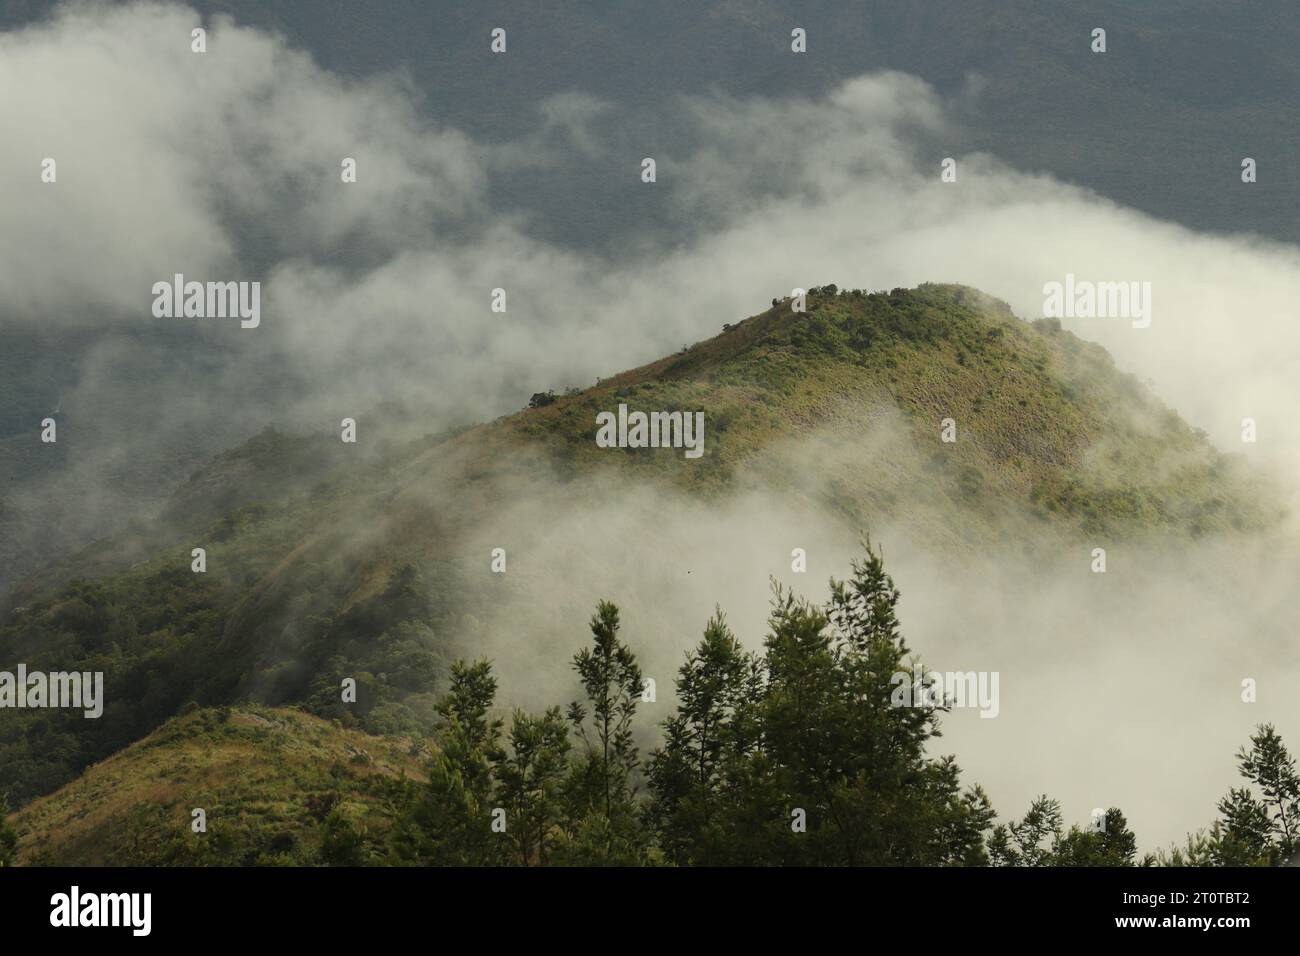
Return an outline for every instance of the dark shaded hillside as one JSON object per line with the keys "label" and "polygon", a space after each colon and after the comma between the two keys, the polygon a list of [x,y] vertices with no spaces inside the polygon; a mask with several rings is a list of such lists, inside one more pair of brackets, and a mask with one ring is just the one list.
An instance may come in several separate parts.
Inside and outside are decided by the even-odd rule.
{"label": "dark shaded hillside", "polygon": [[[499,593],[476,529],[522,498],[562,515],[598,489],[659,490],[717,503],[756,486],[805,503],[855,531],[894,522],[936,553],[958,561],[1010,542],[1031,553],[1073,543],[1155,536],[1176,539],[1264,530],[1280,513],[1269,490],[1126,375],[1116,372],[1106,352],[1047,324],[1021,322],[1003,304],[964,287],[928,285],[885,293],[815,291],[806,314],[793,314],[786,301],[682,352],[487,425],[403,443],[377,441],[363,422],[361,445],[345,446],[335,434],[295,437],[269,432],[194,474],[158,524],[97,545],[28,579],[12,596],[0,635],[0,663],[24,662],[33,670],[104,670],[108,700],[103,718],[91,721],[56,711],[7,711],[0,723],[0,790],[19,803],[51,790],[152,730],[185,705],[295,704],[377,734],[427,731],[449,659]],[[689,462],[678,449],[598,449],[594,416],[623,402],[635,409],[705,411],[705,456]],[[355,676],[361,691],[356,706],[339,703],[339,680]],[[207,573],[191,573],[190,548],[207,548]],[[957,421],[957,443],[939,442],[943,418]],[[529,623],[521,621],[517,639],[529,640]]]}

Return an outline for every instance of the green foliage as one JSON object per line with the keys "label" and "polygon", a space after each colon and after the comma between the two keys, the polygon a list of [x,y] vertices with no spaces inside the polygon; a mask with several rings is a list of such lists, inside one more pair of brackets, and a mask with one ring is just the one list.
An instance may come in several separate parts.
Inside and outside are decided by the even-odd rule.
{"label": "green foliage", "polygon": [[321,852],[321,863],[332,866],[357,867],[367,863],[366,845],[364,837],[360,829],[347,818],[341,810],[336,808],[325,818]]}
{"label": "green foliage", "polygon": [[592,863],[625,861],[645,844],[634,797],[632,777],[639,765],[637,749],[633,742],[631,724],[644,687],[641,670],[631,649],[618,637],[619,613],[616,605],[602,600],[591,620],[592,645],[576,653],[572,661],[588,700],[571,702],[566,715],[586,751],[573,768],[567,785],[572,814],[583,839],[568,849],[570,862]]}
{"label": "green foliage", "polygon": [[677,676],[678,712],[664,723],[664,745],[651,753],[648,771],[652,796],[647,817],[659,835],[659,844],[668,861],[681,864],[690,862],[693,855],[716,856],[721,852],[715,847],[722,836],[715,824],[744,761],[755,751],[760,732],[756,702],[762,697],[763,671],[757,656],[745,653],[718,610],[706,626],[701,644],[689,653]]}
{"label": "green foliage", "polygon": [[[389,734],[428,733],[436,723],[436,704],[431,690],[446,667],[442,644],[427,622],[430,612],[426,581],[415,566],[405,565],[395,570],[383,592],[359,603],[335,619],[316,621],[315,634],[289,666],[275,670],[274,686],[261,692],[276,700],[303,700],[311,711],[325,717],[355,719],[366,732]],[[340,692],[341,680],[350,676],[358,681],[357,702],[344,705]]]}
{"label": "green foliage", "polygon": [[[588,699],[586,704],[576,700],[569,705],[567,716],[587,749],[588,759],[594,766],[593,775],[597,782],[593,803],[600,806],[607,818],[611,816],[612,802],[619,790],[627,787],[629,774],[636,762],[636,749],[632,742],[631,723],[643,686],[641,672],[633,653],[618,637],[619,621],[618,609],[610,602],[602,601],[590,623],[594,645],[578,652],[572,660]],[[588,736],[587,725],[589,715],[593,733]]]}
{"label": "green foliage", "polygon": [[1216,846],[1217,863],[1227,866],[1272,865],[1274,858],[1271,836],[1272,825],[1267,806],[1255,798],[1248,788],[1233,788],[1218,804],[1221,820],[1220,838]]}
{"label": "green foliage", "polygon": [[499,795],[510,823],[507,830],[517,860],[525,864],[546,865],[550,848],[563,821],[563,790],[568,764],[570,726],[557,706],[537,718],[518,711],[514,713],[508,738],[509,748],[494,759]]}
{"label": "green foliage", "polygon": [[[895,707],[891,676],[904,667],[908,652],[895,614],[898,593],[877,554],[869,550],[847,582],[832,581],[829,605],[821,610],[777,588],[763,655],[745,652],[718,610],[678,672],[678,710],[664,723],[664,740],[644,769],[651,793],[642,799],[635,784],[642,772],[632,730],[643,679],[634,652],[619,638],[619,610],[603,600],[590,622],[592,640],[572,660],[586,697],[569,705],[566,724],[556,707],[537,717],[516,711],[506,741],[489,715],[497,686],[486,663],[453,666],[452,691],[440,707],[445,719],[427,789],[405,801],[393,844],[396,858],[407,862],[614,865],[646,864],[977,865],[988,861],[984,844],[994,813],[979,787],[963,789],[952,757],[928,758],[925,743],[937,733],[937,706]],[[492,828],[490,806],[505,808],[505,831]],[[790,827],[796,809],[806,817],[806,830]],[[570,732],[582,747],[570,757]]]}
{"label": "green foliage", "polygon": [[[946,704],[899,704],[893,676],[915,667],[897,616],[899,594],[879,554],[869,547],[846,581],[831,580],[827,605],[818,607],[776,585],[762,653],[746,652],[717,609],[677,674],[677,706],[663,723],[663,737],[643,767],[633,740],[642,676],[634,651],[620,638],[619,609],[603,600],[590,621],[591,641],[571,658],[586,698],[536,714],[515,710],[508,724],[496,714],[497,682],[487,661],[453,663],[447,692],[435,705],[438,725],[425,780],[376,768],[375,756],[347,741],[358,736],[292,710],[196,708],[94,770],[87,791],[120,801],[104,815],[111,828],[58,836],[85,816],[81,782],[24,811],[25,863],[65,863],[97,840],[97,862],[144,865],[680,865],[885,865],[1132,866],[1137,840],[1120,808],[1108,808],[1099,827],[1065,826],[1058,801],[1041,795],[1021,818],[998,825],[986,794],[977,786],[963,786],[954,758],[928,755]],[[1273,727],[1266,724],[1237,755],[1246,787],[1232,789],[1219,804],[1221,819],[1178,846],[1143,858],[1143,865],[1280,865],[1295,853],[1300,785],[1295,763]],[[167,791],[168,767],[194,768],[208,779],[224,779],[195,756],[220,754],[225,767],[257,768],[241,790],[214,790],[205,809],[221,825],[197,835],[188,827],[188,805]],[[15,863],[20,843],[0,804],[0,866]],[[398,762],[427,752],[415,742],[397,742],[381,759]],[[95,603],[88,602],[61,613],[94,615]],[[386,633],[403,630],[403,621],[380,619]]]}
{"label": "green foliage", "polygon": [[992,865],[1030,867],[1059,866],[1133,866],[1136,854],[1136,837],[1128,827],[1124,814],[1117,807],[1106,810],[1097,827],[1080,828],[1076,823],[1065,833],[1059,802],[1044,795],[1035,799],[1023,818],[994,828],[988,844],[989,859]]}
{"label": "green foliage", "polygon": [[1178,867],[1208,867],[1225,865],[1223,861],[1228,857],[1225,845],[1225,836],[1221,823],[1216,821],[1208,831],[1201,830],[1187,836],[1183,845],[1156,851],[1150,861],[1156,865]]}
{"label": "green foliage", "polygon": [[1060,840],[1055,849],[1053,864],[1059,866],[1134,866],[1136,854],[1136,837],[1128,827],[1124,814],[1117,808],[1110,808],[1105,812],[1100,829],[1088,828],[1084,829],[1075,824]]}
{"label": "green foliage", "polygon": [[1220,802],[1218,808],[1222,817],[1222,837],[1219,849],[1222,865],[1283,865],[1300,851],[1300,778],[1295,763],[1273,725],[1261,725],[1251,739],[1251,748],[1241,748],[1238,754],[1238,764],[1242,776],[1259,791],[1259,798],[1248,788],[1234,788]]}
{"label": "green foliage", "polygon": [[[126,576],[89,582],[76,579],[60,592],[29,607],[18,621],[0,629],[0,659],[25,661],[30,670],[103,671],[106,690],[103,718],[85,721],[77,711],[50,709],[13,711],[0,726],[0,791],[8,791],[19,805],[75,777],[82,770],[144,736],[185,707],[238,700],[254,686],[259,699],[275,704],[298,702],[320,716],[355,722],[367,732],[390,734],[428,733],[435,725],[433,686],[445,670],[443,646],[428,623],[431,611],[425,580],[412,565],[396,569],[384,590],[335,617],[316,618],[301,626],[308,634],[302,642],[233,645],[224,637],[233,594],[216,570],[217,556],[208,554],[214,570],[198,575],[172,557],[140,568]],[[355,706],[341,703],[340,682],[345,677],[357,678],[360,690]]]}
{"label": "green foliage", "polygon": [[11,866],[16,859],[17,835],[8,818],[10,809],[6,798],[0,797],[0,867]]}
{"label": "green foliage", "polygon": [[[709,864],[914,865],[982,863],[984,834],[994,815],[979,788],[962,791],[955,762],[925,756],[925,742],[937,732],[935,707],[894,707],[892,674],[903,669],[908,651],[894,614],[898,596],[878,554],[868,550],[867,560],[853,563],[853,576],[846,582],[832,581],[830,602],[824,611],[777,587],[759,677],[729,643],[716,618],[695,657],[683,671],[687,709],[666,725],[666,743],[651,769],[657,815],[671,820],[671,856],[678,861]],[[684,770],[704,754],[706,777],[684,786]],[[711,678],[703,695],[690,691],[698,671]],[[795,832],[790,824],[796,811],[803,811],[807,832]],[[711,713],[713,745],[699,731]]]}
{"label": "green foliage", "polygon": [[491,830],[494,788],[493,765],[502,759],[500,745],[502,721],[488,716],[498,688],[489,663],[482,661],[471,664],[457,663],[452,668],[450,689],[437,708],[444,721],[439,737],[439,747],[429,767],[429,781],[422,790],[408,783],[398,797],[402,809],[393,840],[398,861],[434,865],[490,865],[506,860],[503,843]]}
{"label": "green foliage", "polygon": [[1046,866],[1052,864],[1055,845],[1060,839],[1063,822],[1059,802],[1044,795],[1034,800],[1022,820],[994,828],[989,847],[990,860],[994,865],[1013,866]]}

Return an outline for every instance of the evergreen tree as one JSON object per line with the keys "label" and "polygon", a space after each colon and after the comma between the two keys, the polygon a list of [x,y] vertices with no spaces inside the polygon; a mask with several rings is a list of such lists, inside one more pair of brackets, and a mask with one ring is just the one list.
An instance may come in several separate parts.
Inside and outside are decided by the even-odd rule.
{"label": "evergreen tree", "polygon": [[367,860],[364,834],[336,807],[329,813],[323,824],[323,835],[320,853],[321,861],[327,865],[339,867],[356,867],[364,865]]}
{"label": "evergreen tree", "polygon": [[1222,855],[1220,849],[1224,835],[1222,825],[1217,822],[1208,831],[1202,830],[1188,835],[1182,846],[1172,846],[1168,851],[1158,850],[1150,860],[1153,865],[1176,867],[1205,867],[1220,866]]}
{"label": "evergreen tree", "polygon": [[[925,811],[917,823],[921,830],[918,859],[933,865],[986,866],[990,863],[985,843],[996,814],[986,793],[978,784],[963,790],[960,785],[960,769],[950,754],[935,761],[930,761],[926,768],[927,784],[919,808]],[[924,829],[927,825],[930,829],[927,836]]]}
{"label": "evergreen tree", "polygon": [[1049,866],[1054,863],[1054,852],[1060,840],[1063,823],[1059,802],[1042,795],[1034,800],[1026,814],[1020,821],[1013,821],[1008,826],[996,826],[989,841],[989,855],[993,865],[1034,867]]}
{"label": "evergreen tree", "polygon": [[896,612],[900,594],[885,570],[882,556],[867,545],[865,560],[853,560],[850,580],[833,583],[828,615],[835,632],[834,650],[842,678],[840,696],[845,703],[844,750],[850,760],[840,769],[847,782],[840,788],[845,812],[855,823],[850,829],[855,862],[919,864],[983,862],[983,832],[991,823],[993,813],[982,790],[961,791],[958,768],[952,759],[931,760],[926,757],[926,742],[939,735],[938,716],[947,705],[925,700],[913,686],[913,700],[901,700],[895,692],[909,665],[909,653]]}
{"label": "evergreen tree", "polygon": [[711,622],[705,640],[679,676],[680,708],[665,726],[665,744],[652,761],[652,818],[660,828],[664,851],[670,859],[729,865],[903,865],[978,864],[986,861],[984,841],[994,815],[986,795],[977,788],[962,791],[954,760],[928,758],[925,743],[938,733],[936,714],[944,707],[923,700],[900,705],[893,693],[908,654],[896,616],[898,594],[878,555],[868,547],[866,560],[853,562],[853,576],[846,582],[831,581],[831,603],[823,610],[776,586],[763,657],[748,670],[725,640],[720,617]]}
{"label": "evergreen tree", "polygon": [[1084,829],[1075,824],[1053,850],[1053,866],[1133,866],[1136,854],[1136,837],[1128,827],[1125,815],[1117,808],[1110,808],[1105,812],[1102,830]]}
{"label": "evergreen tree", "polygon": [[1300,776],[1297,772],[1296,763],[1272,725],[1262,725],[1251,738],[1251,749],[1242,748],[1238,754],[1239,769],[1243,776],[1255,786],[1264,797],[1260,802],[1269,825],[1267,831],[1267,852],[1274,865],[1284,863],[1300,850]]}
{"label": "evergreen tree", "polygon": [[488,717],[495,700],[497,685],[490,663],[485,660],[468,664],[460,660],[453,664],[450,677],[450,689],[437,706],[437,711],[444,723],[444,727],[457,727],[470,745],[488,751],[494,750],[499,737],[502,721]]}
{"label": "evergreen tree", "polygon": [[718,608],[706,626],[701,644],[688,654],[676,681],[678,709],[664,724],[664,745],[651,754],[648,772],[652,794],[648,816],[659,836],[659,845],[669,860],[677,863],[708,862],[715,857],[717,832],[713,825],[719,807],[726,799],[727,767],[746,757],[757,743],[758,730],[752,715],[753,703],[761,696],[762,674],[756,655],[745,653]]}
{"label": "evergreen tree", "polygon": [[1172,866],[1267,866],[1286,865],[1300,850],[1300,781],[1295,762],[1272,725],[1261,725],[1251,739],[1251,748],[1241,748],[1237,755],[1239,769],[1245,779],[1257,788],[1262,798],[1249,787],[1231,788],[1217,806],[1220,816],[1210,829],[1188,836],[1184,844],[1155,854],[1156,863]]}
{"label": "evergreen tree", "polygon": [[1267,805],[1255,798],[1248,788],[1232,788],[1218,804],[1221,820],[1222,837],[1216,849],[1222,866],[1243,866],[1272,865],[1276,862],[1271,832],[1273,828]]}
{"label": "evergreen tree", "polygon": [[394,852],[399,860],[434,865],[492,865],[505,861],[505,840],[491,829],[494,790],[493,763],[500,759],[501,720],[489,717],[497,686],[488,661],[472,663],[456,662],[451,669],[451,688],[437,707],[443,723],[438,736],[439,745],[429,768],[429,781],[421,793],[405,798],[394,834]]}
{"label": "evergreen tree", "polygon": [[558,707],[553,707],[539,717],[515,711],[508,737],[509,749],[499,754],[495,762],[500,799],[507,813],[507,831],[519,861],[526,865],[546,865],[548,849],[561,822],[561,790],[568,764],[570,728]]}
{"label": "evergreen tree", "polygon": [[[837,804],[835,790],[844,777],[845,757],[867,741],[848,741],[846,702],[839,692],[840,677],[825,612],[776,586],[765,649],[766,689],[761,712],[764,751],[775,788],[768,788],[751,776],[748,783],[756,789],[749,799],[762,798],[763,793],[778,797],[779,804],[765,809],[790,835],[779,832],[766,837],[760,851],[776,864],[814,864],[824,857],[824,850],[836,845],[843,847],[845,863],[857,863],[855,840],[846,830],[845,809]],[[807,830],[796,834],[787,823],[801,811]],[[761,855],[750,862],[764,862]]]}
{"label": "evergreen tree", "polygon": [[909,652],[896,614],[899,592],[884,568],[883,558],[867,544],[865,560],[854,560],[848,581],[831,581],[831,599],[825,612],[778,592],[767,643],[768,689],[764,710],[764,746],[786,775],[790,800],[808,811],[808,839],[799,840],[798,861],[854,865],[927,865],[984,862],[984,836],[994,817],[986,796],[978,788],[962,792],[958,767],[951,758],[935,760],[926,756],[926,742],[939,734],[937,717],[946,705],[921,699],[900,700],[894,690],[909,670]]}
{"label": "evergreen tree", "polygon": [[592,646],[577,653],[572,660],[586,695],[587,702],[572,701],[566,716],[585,747],[585,757],[574,766],[567,787],[570,810],[571,862],[627,862],[639,856],[646,843],[635,804],[632,778],[638,767],[638,754],[630,729],[643,688],[642,672],[631,649],[618,638],[619,612],[614,604],[602,600],[591,620]]}

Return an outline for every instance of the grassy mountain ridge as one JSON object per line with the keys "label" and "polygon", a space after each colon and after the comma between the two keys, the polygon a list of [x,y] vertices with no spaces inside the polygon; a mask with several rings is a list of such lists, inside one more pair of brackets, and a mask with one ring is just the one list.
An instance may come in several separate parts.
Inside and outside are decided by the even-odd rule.
{"label": "grassy mountain ridge", "polygon": [[[642,474],[673,468],[674,458],[649,448],[620,457],[607,455],[590,441],[595,413],[623,402],[642,409],[706,409],[712,448],[703,467],[673,469],[670,479],[698,491],[726,487],[743,466],[776,480],[768,454],[778,442],[832,426],[867,426],[882,410],[900,415],[905,432],[892,452],[921,451],[918,463],[959,504],[1026,505],[1043,517],[1061,519],[1086,535],[1122,535],[1155,531],[1189,535],[1264,527],[1276,517],[1266,493],[1235,460],[1220,454],[1134,378],[1116,370],[1108,353],[1047,321],[1030,324],[1017,319],[1006,305],[967,287],[927,285],[914,290],[813,295],[807,315],[794,315],[785,302],[697,346],[510,421],[512,428],[542,442],[567,464],[624,466]],[[940,445],[940,422],[949,417],[957,423],[958,442]],[[860,473],[850,495],[872,489],[873,475]]]}
{"label": "grassy mountain ridge", "polygon": [[[1026,324],[1001,303],[967,287],[930,285],[883,294],[814,289],[804,315],[782,302],[684,351],[490,423],[446,434],[345,447],[335,435],[295,437],[269,432],[195,473],[157,525],[99,544],[29,579],[16,591],[0,635],[0,660],[42,669],[105,670],[108,702],[98,722],[49,711],[9,711],[0,722],[0,789],[20,804],[64,784],[92,763],[132,743],[187,705],[218,706],[243,701],[299,706],[375,734],[426,732],[455,641],[496,596],[474,529],[519,499],[534,496],[543,508],[573,507],[597,487],[658,488],[708,502],[757,486],[806,502],[856,529],[900,520],[917,540],[957,558],[1010,538],[1029,550],[1147,535],[1183,538],[1265,529],[1280,513],[1262,482],[1215,449],[1097,348],[1044,322]],[[705,411],[705,455],[690,462],[676,449],[597,449],[594,416],[622,402],[636,409]],[[355,676],[361,691],[356,705],[339,703],[339,680]],[[190,547],[207,548],[208,573],[190,572]],[[940,421],[956,420],[958,441],[940,442]],[[362,436],[380,431],[363,420]]]}
{"label": "grassy mountain ridge", "polygon": [[[172,719],[151,734],[91,768],[58,792],[30,803],[13,820],[19,835],[19,863],[54,865],[299,865],[320,863],[331,813],[364,832],[384,829],[384,780],[403,776],[420,778],[427,755],[420,742],[369,736],[291,709],[252,708],[199,710]],[[195,833],[191,827],[195,807],[205,810],[207,832]]]}

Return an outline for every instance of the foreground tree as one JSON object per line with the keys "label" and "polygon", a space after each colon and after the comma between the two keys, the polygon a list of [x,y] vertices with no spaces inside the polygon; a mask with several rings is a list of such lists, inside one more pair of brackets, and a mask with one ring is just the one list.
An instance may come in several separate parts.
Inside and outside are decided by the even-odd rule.
{"label": "foreground tree", "polygon": [[508,737],[509,749],[496,757],[495,768],[501,804],[506,811],[507,832],[518,861],[522,864],[544,866],[548,860],[548,850],[553,844],[562,821],[562,789],[568,767],[569,739],[570,728],[558,707],[553,707],[540,716],[532,716],[520,711],[514,713]]}
{"label": "foreground tree", "polygon": [[489,716],[498,686],[487,661],[472,663],[457,662],[452,668],[450,690],[437,707],[442,720],[438,748],[430,764],[428,785],[418,794],[405,794],[394,834],[394,853],[400,861],[434,865],[490,865],[506,861],[506,842],[491,829],[494,791],[493,764],[502,759],[500,739],[503,721]]}
{"label": "foreground tree", "polygon": [[1209,828],[1188,835],[1183,844],[1158,851],[1151,858],[1155,864],[1167,866],[1284,866],[1295,860],[1300,848],[1300,780],[1295,763],[1273,725],[1261,725],[1250,739],[1251,747],[1240,749],[1237,755],[1239,770],[1248,783],[1258,789],[1259,795],[1249,786],[1230,789],[1217,805],[1221,817]]}
{"label": "foreground tree", "polygon": [[1083,828],[1075,825],[1062,837],[1054,849],[1052,864],[1058,866],[1134,866],[1137,848],[1135,835],[1128,827],[1126,818],[1119,808],[1112,807],[1106,810],[1099,829]]}
{"label": "foreground tree", "polygon": [[1157,850],[1149,859],[1150,863],[1159,866],[1190,867],[1210,867],[1219,865],[1219,848],[1223,835],[1221,824],[1216,822],[1209,831],[1201,830],[1187,836],[1183,844],[1173,846],[1166,850]]}
{"label": "foreground tree", "polygon": [[670,862],[688,863],[692,857],[711,858],[717,856],[719,834],[714,824],[720,808],[734,799],[734,770],[755,751],[761,736],[754,705],[762,697],[762,669],[756,656],[743,650],[718,609],[706,626],[701,643],[687,655],[677,677],[678,712],[664,723],[664,746],[652,752],[648,772],[652,795],[647,817],[659,836],[659,846]]}
{"label": "foreground tree", "polygon": [[1237,756],[1239,769],[1243,777],[1260,792],[1258,798],[1250,788],[1233,788],[1218,804],[1221,816],[1221,835],[1216,848],[1221,865],[1283,865],[1300,851],[1300,778],[1295,763],[1273,725],[1261,725],[1252,737],[1250,749],[1242,747]]}
{"label": "foreground tree", "polygon": [[[717,610],[677,673],[677,706],[648,762],[649,800],[637,799],[641,765],[631,731],[644,684],[634,652],[619,638],[619,609],[602,601],[590,623],[592,642],[572,658],[585,698],[539,716],[516,712],[503,740],[502,721],[492,716],[497,684],[486,661],[453,667],[451,689],[439,708],[443,723],[428,786],[409,785],[394,843],[398,861],[435,863],[634,865],[663,860],[684,865],[923,865],[1128,866],[1136,862],[1136,839],[1120,808],[1110,807],[1097,827],[1064,826],[1059,802],[1037,797],[1022,818],[994,827],[994,813],[982,789],[963,786],[954,758],[926,753],[951,702],[931,697],[899,700],[900,679],[916,672],[896,616],[899,593],[871,547],[847,581],[832,581],[830,601],[820,608],[777,586],[762,655],[746,652]],[[1144,857],[1142,865],[1279,865],[1300,851],[1300,773],[1273,727],[1265,725],[1237,755],[1247,786],[1231,790],[1219,804],[1221,819],[1177,848]],[[331,857],[351,862],[368,852],[339,818],[332,827]],[[505,810],[506,828],[493,828],[494,810]],[[571,735],[582,744],[574,756]]]}
{"label": "foreground tree", "polygon": [[1035,799],[1023,818],[995,828],[989,841],[990,860],[994,865],[1032,867],[1053,865],[1053,848],[1060,839],[1063,821],[1059,802],[1044,795]]}
{"label": "foreground tree", "polygon": [[938,734],[937,715],[945,706],[924,702],[900,707],[894,700],[895,674],[906,670],[907,649],[894,612],[899,596],[878,555],[868,547],[867,560],[854,562],[850,580],[832,583],[830,604],[823,610],[776,587],[764,653],[751,677],[740,654],[723,640],[718,619],[711,623],[704,642],[679,674],[678,691],[683,704],[665,726],[666,743],[652,761],[653,817],[665,831],[665,853],[681,862],[741,865],[820,864],[845,865],[926,865],[985,862],[984,838],[994,816],[986,796],[977,788],[962,791],[955,761],[926,757],[925,742]]}
{"label": "foreground tree", "polygon": [[586,702],[573,701],[566,714],[585,751],[573,768],[567,786],[571,840],[566,849],[566,863],[636,863],[642,860],[647,842],[636,803],[633,778],[638,769],[638,751],[633,741],[631,725],[643,687],[642,673],[633,652],[619,637],[619,608],[607,601],[601,601],[590,622],[592,644],[575,655],[572,662],[586,695]]}

